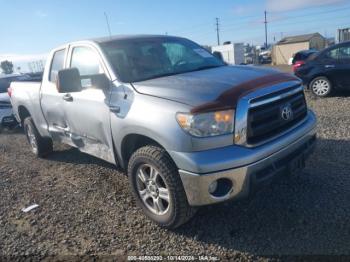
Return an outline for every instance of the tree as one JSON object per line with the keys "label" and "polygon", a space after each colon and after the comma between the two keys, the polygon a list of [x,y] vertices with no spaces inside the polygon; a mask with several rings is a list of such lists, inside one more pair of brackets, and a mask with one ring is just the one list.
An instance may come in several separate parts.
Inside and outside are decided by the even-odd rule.
{"label": "tree", "polygon": [[12,74],[13,72],[13,63],[7,60],[3,61],[2,61],[0,65],[1,68],[4,74]]}

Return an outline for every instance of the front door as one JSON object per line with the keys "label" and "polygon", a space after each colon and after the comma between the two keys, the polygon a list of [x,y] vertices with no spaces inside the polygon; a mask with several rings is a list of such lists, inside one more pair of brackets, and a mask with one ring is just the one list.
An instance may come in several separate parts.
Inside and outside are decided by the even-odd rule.
{"label": "front door", "polygon": [[338,75],[340,80],[341,86],[344,89],[350,90],[350,44],[346,44],[346,45],[339,47],[338,56],[339,62],[338,71],[339,69]]}
{"label": "front door", "polygon": [[70,63],[68,67],[77,68],[80,72],[83,89],[79,92],[69,93],[70,99],[64,102],[64,109],[70,129],[72,143],[82,151],[103,159],[114,164],[114,158],[110,124],[110,111],[109,107],[110,89],[105,89],[93,86],[93,78],[105,73],[105,70],[97,50],[89,46],[72,46],[70,50]]}
{"label": "front door", "polygon": [[340,46],[336,46],[325,53],[321,60],[322,62],[322,66],[324,67],[324,71],[327,77],[329,77],[332,82],[337,88],[346,89],[350,89],[350,45],[344,45]]}

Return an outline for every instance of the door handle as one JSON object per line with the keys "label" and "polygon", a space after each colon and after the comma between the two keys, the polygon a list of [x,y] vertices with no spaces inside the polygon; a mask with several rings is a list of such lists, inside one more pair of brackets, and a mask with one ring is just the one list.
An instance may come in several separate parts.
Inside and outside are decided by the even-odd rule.
{"label": "door handle", "polygon": [[335,65],[325,65],[325,68],[335,68]]}
{"label": "door handle", "polygon": [[62,97],[63,99],[64,100],[68,102],[72,102],[73,100],[73,96],[72,98],[71,94],[66,94]]}
{"label": "door handle", "polygon": [[120,113],[120,107],[118,106],[110,106],[110,111],[114,113]]}

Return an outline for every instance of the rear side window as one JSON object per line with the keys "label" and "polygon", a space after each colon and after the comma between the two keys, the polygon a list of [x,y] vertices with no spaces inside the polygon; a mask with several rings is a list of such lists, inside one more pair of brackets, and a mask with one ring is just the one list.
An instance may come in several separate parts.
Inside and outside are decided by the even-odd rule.
{"label": "rear side window", "polygon": [[64,61],[65,49],[63,49],[55,52],[53,57],[50,72],[49,77],[49,81],[52,82],[56,82],[57,74],[58,76],[58,71],[62,70],[64,67]]}
{"label": "rear side window", "polygon": [[325,55],[325,58],[328,59],[334,59],[334,60],[338,59],[338,51],[340,50],[336,49],[331,49],[333,50],[329,50]]}

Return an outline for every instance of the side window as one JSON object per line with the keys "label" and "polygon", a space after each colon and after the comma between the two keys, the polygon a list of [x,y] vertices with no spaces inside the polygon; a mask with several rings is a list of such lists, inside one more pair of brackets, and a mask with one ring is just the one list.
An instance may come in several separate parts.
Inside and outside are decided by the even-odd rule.
{"label": "side window", "polygon": [[65,49],[57,51],[56,51],[53,56],[53,57],[50,70],[49,79],[50,82],[56,82],[57,75],[59,70],[63,69],[64,65],[64,63]]}
{"label": "side window", "polygon": [[349,60],[350,58],[350,46],[343,46],[345,47],[340,47],[339,50],[339,55],[338,53],[339,59]]}
{"label": "side window", "polygon": [[338,59],[338,53],[339,49],[336,48],[336,49],[329,50],[325,55],[325,58],[328,59],[334,59],[334,60]]}
{"label": "side window", "polygon": [[103,73],[103,70],[100,64],[99,57],[97,53],[95,51],[88,47],[75,47],[73,50],[72,54],[71,63],[70,67],[74,67],[78,69],[82,77],[86,76],[99,74]]}

